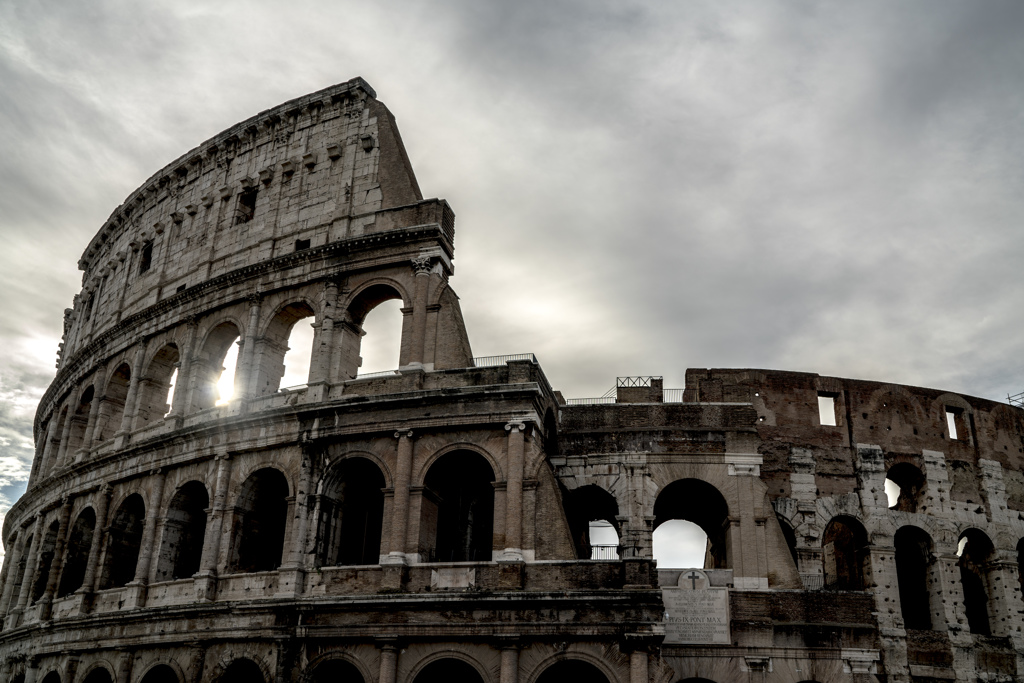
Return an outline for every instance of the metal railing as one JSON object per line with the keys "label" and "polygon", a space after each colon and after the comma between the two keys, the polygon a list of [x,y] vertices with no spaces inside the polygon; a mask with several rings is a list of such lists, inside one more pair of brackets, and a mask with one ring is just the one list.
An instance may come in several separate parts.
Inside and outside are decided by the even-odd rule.
{"label": "metal railing", "polygon": [[684,395],[685,389],[663,389],[663,403],[684,403]]}
{"label": "metal railing", "polygon": [[1017,407],[1024,408],[1024,392],[1013,395],[1008,395],[1007,400],[1010,405]]}
{"label": "metal railing", "polygon": [[361,374],[357,374],[355,379],[380,378],[378,377],[396,376],[400,374],[398,370],[381,371],[369,373]]}
{"label": "metal railing", "polygon": [[616,377],[616,387],[651,387],[651,380],[662,380],[663,376],[629,376],[625,377]]}
{"label": "metal railing", "polygon": [[472,359],[473,367],[490,367],[503,365],[510,361],[520,361],[525,360],[537,364],[538,362],[533,353],[521,353],[517,354],[511,354],[505,355],[476,357]]}
{"label": "metal railing", "polygon": [[607,545],[591,545],[591,560],[619,560],[618,550],[618,546],[614,544]]}
{"label": "metal railing", "polygon": [[616,396],[602,396],[604,397],[582,398],[577,398],[567,399],[566,404],[569,405],[581,405],[604,404],[612,404],[616,403]]}
{"label": "metal railing", "polygon": [[823,589],[824,585],[823,576],[820,574],[801,574],[801,579],[805,590],[814,591],[819,591]]}

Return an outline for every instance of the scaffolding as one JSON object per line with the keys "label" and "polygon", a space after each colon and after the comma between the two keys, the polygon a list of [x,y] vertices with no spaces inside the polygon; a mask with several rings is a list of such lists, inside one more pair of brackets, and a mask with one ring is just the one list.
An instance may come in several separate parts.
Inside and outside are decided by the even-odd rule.
{"label": "scaffolding", "polygon": [[1024,392],[1013,395],[1008,395],[1007,400],[1010,405],[1021,408],[1024,408]]}

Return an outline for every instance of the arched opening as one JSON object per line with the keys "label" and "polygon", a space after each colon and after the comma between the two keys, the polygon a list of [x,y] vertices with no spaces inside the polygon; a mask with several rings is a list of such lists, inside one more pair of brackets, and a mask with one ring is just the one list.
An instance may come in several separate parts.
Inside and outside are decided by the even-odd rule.
{"label": "arched opening", "polygon": [[564,496],[566,514],[578,558],[583,559],[619,559],[619,529],[617,501],[612,494],[596,485],[588,485],[566,492]]}
{"label": "arched opening", "polygon": [[864,590],[865,564],[868,560],[868,543],[867,534],[863,526],[854,517],[838,516],[828,523],[822,539],[824,574],[824,588],[834,590]]}
{"label": "arched opening", "polygon": [[712,569],[729,568],[728,541],[728,506],[723,496],[713,485],[699,479],[682,479],[667,485],[659,493],[654,506],[654,557],[662,567],[678,566],[669,559],[679,559],[678,549],[686,547],[692,548],[695,534],[692,528],[678,523],[668,526],[661,534],[657,533],[661,526],[673,520],[682,520],[696,525],[706,537],[701,567]]}
{"label": "arched opening", "polygon": [[180,683],[176,672],[169,665],[160,664],[150,669],[143,677],[141,683]]}
{"label": "arched opening", "polygon": [[70,594],[82,587],[92,543],[93,532],[95,528],[96,520],[95,512],[91,508],[87,508],[81,512],[72,526],[67,540],[64,565],[57,594],[62,597]]}
{"label": "arched opening", "polygon": [[787,547],[794,562],[795,566],[799,567],[799,562],[797,548],[797,540],[795,531],[788,520],[776,512],[776,517],[778,521]]}
{"label": "arched opening", "polygon": [[[23,539],[16,536],[9,539],[11,547],[20,547],[18,563],[11,567],[8,579],[11,583],[11,590],[7,591],[5,585],[4,592],[8,592],[12,597],[8,607],[12,607],[16,604],[24,579],[29,556],[32,551],[33,536],[29,535]],[[1,621],[4,613],[0,612],[0,619]]]}
{"label": "arched opening", "polygon": [[257,343],[256,351],[257,363],[255,370],[257,377],[255,395],[275,394],[281,387],[293,387],[308,383],[313,341],[312,326],[300,322],[315,315],[313,309],[303,301],[284,306],[274,317],[263,336]]}
{"label": "arched opening", "polygon": [[[57,420],[53,435],[48,444],[49,448],[47,460],[44,464],[44,470],[42,474],[48,474],[56,469],[61,442],[68,414],[68,407],[66,404],[60,411]],[[48,453],[45,449],[43,453]]]}
{"label": "arched opening", "polygon": [[25,683],[25,673],[18,673],[11,678],[11,683]]}
{"label": "arched opening", "polygon": [[445,562],[472,561],[491,561],[493,542],[494,474],[487,460],[478,454],[468,451],[455,451],[439,458],[430,468],[425,477],[421,503],[420,540],[421,553],[430,561]]}
{"label": "arched opening", "polygon": [[402,329],[404,319],[401,300],[393,299],[380,303],[367,314],[361,325],[364,336],[361,346],[361,363],[358,374],[367,374],[392,370],[399,366]]}
{"label": "arched opening", "polygon": [[42,683],[61,683],[61,677],[57,671],[51,671],[42,679]]}
{"label": "arched opening", "polygon": [[[402,298],[394,288],[384,284],[375,284],[363,290],[347,308],[347,317],[348,325],[340,325],[335,328],[340,331],[341,339],[338,341],[342,350],[342,356],[340,364],[340,380],[354,379],[360,373],[367,374],[371,365],[369,361],[363,368],[363,357],[362,338],[368,334],[364,324],[367,320],[368,314],[385,302],[397,300],[399,316]],[[394,305],[389,308],[383,308],[379,320],[376,314],[371,322],[374,337],[381,336],[380,343],[375,339],[372,346],[379,347],[385,346],[384,338],[393,339],[395,323]],[[376,356],[369,360],[375,366],[381,365],[385,371],[400,367],[402,355],[393,349],[386,352],[392,354],[388,357]],[[366,355],[370,353],[369,345],[365,350]],[[398,327],[401,327],[402,320],[398,320]],[[398,335],[400,341],[401,334],[400,329]],[[382,347],[381,354],[385,353]]]}
{"label": "arched opening", "polygon": [[931,608],[933,555],[931,539],[927,533],[917,527],[906,526],[899,529],[894,536],[895,558],[902,615],[906,629],[928,630],[932,628]]}
{"label": "arched opening", "polygon": [[180,487],[175,493],[169,505],[163,527],[163,535],[156,573],[156,581],[164,581],[188,578],[199,572],[207,522],[206,510],[209,506],[209,497],[206,487],[199,481],[190,481]]}
{"label": "arched opening", "polygon": [[192,406],[194,410],[201,410],[224,404],[231,400],[235,392],[234,382],[238,351],[237,341],[241,337],[238,329],[232,322],[224,322],[215,327],[208,335],[193,370],[196,374],[198,380]]}
{"label": "arched opening", "polygon": [[150,362],[139,384],[138,410],[136,414],[135,423],[136,428],[161,419],[170,411],[173,398],[173,389],[176,379],[180,357],[176,344],[167,344],[159,350]]}
{"label": "arched opening", "polygon": [[233,571],[243,573],[275,570],[281,565],[287,516],[289,486],[282,472],[272,468],[265,468],[256,471],[243,483],[235,509],[233,536],[235,540],[232,567]]}
{"label": "arched opening", "polygon": [[109,671],[101,666],[93,669],[84,679],[83,683],[113,683],[113,678]]}
{"label": "arched opening", "polygon": [[309,683],[364,683],[364,678],[358,669],[348,661],[335,659],[322,662],[316,666],[309,678]]}
{"label": "arched opening", "polygon": [[443,658],[430,663],[419,672],[414,680],[414,683],[484,683],[478,671],[470,664],[462,660],[451,658]]}
{"label": "arched opening", "polygon": [[608,683],[608,679],[602,671],[592,664],[581,660],[567,659],[556,662],[545,669],[537,679],[537,683],[561,683],[583,681],[590,683]]}
{"label": "arched opening", "polygon": [[134,579],[141,544],[145,515],[145,504],[140,494],[131,494],[118,508],[109,529],[105,567],[100,586],[105,589],[124,586]]}
{"label": "arched opening", "polygon": [[127,363],[123,363],[116,368],[108,381],[106,391],[100,404],[99,417],[100,423],[97,427],[94,442],[99,443],[111,438],[119,430],[123,420],[125,410],[125,406],[131,378],[131,370]]}
{"label": "arched opening", "polygon": [[77,406],[71,418],[72,422],[68,438],[68,443],[66,451],[69,463],[73,459],[73,455],[78,449],[82,448],[90,414],[91,406],[95,391],[91,384],[82,393]]}
{"label": "arched opening", "polygon": [[549,456],[555,456],[559,455],[559,449],[557,427],[557,420],[554,411],[549,408],[546,412],[544,420],[544,447],[545,453]]}
{"label": "arched opening", "polygon": [[885,485],[886,494],[889,500],[890,509],[906,512],[917,512],[923,498],[926,480],[920,469],[912,464],[904,462],[895,465],[888,470]]}
{"label": "arched opening", "polygon": [[714,568],[713,558],[708,554],[709,549],[708,536],[701,527],[690,521],[679,519],[672,519],[660,525],[652,534],[652,557],[657,560],[659,568]]}
{"label": "arched opening", "polygon": [[385,479],[378,466],[368,459],[360,457],[345,458],[334,467],[325,484],[320,502],[321,525],[320,544],[320,562],[325,566],[378,564],[381,552],[381,539],[383,520]]}
{"label": "arched opening", "polygon": [[39,600],[45,592],[54,557],[57,538],[59,531],[59,522],[55,520],[49,526],[40,547],[40,553],[31,595],[32,602]]}
{"label": "arched opening", "polygon": [[990,590],[988,573],[990,564],[994,555],[994,546],[986,534],[978,529],[969,529],[962,534],[958,546],[959,564],[963,593],[964,607],[970,630],[973,634],[991,635],[989,603]]}
{"label": "arched opening", "polygon": [[233,661],[226,669],[222,675],[218,680],[218,683],[265,683],[265,678],[263,673],[259,666],[251,660],[245,658],[241,658]]}

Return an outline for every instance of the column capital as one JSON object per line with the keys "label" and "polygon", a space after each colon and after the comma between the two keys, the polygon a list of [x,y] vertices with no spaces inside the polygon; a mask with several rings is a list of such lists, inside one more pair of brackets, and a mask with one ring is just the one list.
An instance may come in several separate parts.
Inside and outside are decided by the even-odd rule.
{"label": "column capital", "polygon": [[504,427],[506,431],[512,432],[513,430],[521,432],[526,430],[526,423],[522,420],[518,420],[514,419],[507,423]]}
{"label": "column capital", "polygon": [[429,275],[433,265],[433,257],[428,255],[421,255],[411,260],[411,264],[417,276],[422,275]]}
{"label": "column capital", "polygon": [[413,438],[413,430],[401,430],[394,433],[394,437],[397,439],[405,438],[409,438],[409,439]]}

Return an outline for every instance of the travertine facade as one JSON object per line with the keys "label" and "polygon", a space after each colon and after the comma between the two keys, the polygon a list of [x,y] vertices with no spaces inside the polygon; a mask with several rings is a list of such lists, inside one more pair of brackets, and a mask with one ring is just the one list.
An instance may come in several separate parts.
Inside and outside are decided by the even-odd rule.
{"label": "travertine facade", "polygon": [[[169,165],[129,197],[91,241],[82,259],[83,289],[67,312],[57,377],[41,401],[35,425],[37,450],[28,492],[5,517],[1,604],[0,679],[25,683],[306,681],[546,683],[587,678],[611,683],[865,681],[1010,681],[1024,675],[1020,563],[1024,534],[1024,411],[1007,405],[920,388],[762,370],[689,370],[685,390],[664,390],[659,378],[621,378],[615,399],[567,402],[551,387],[532,355],[474,359],[453,289],[454,213],[443,200],[423,199],[391,114],[360,78],[282,105],[235,126]],[[375,306],[393,298],[402,302],[401,350],[396,372],[358,377],[363,320]],[[654,567],[651,535],[661,524],[678,518],[697,523],[709,537],[704,572]],[[289,334],[302,319],[315,330],[307,385],[280,388]],[[229,348],[238,343],[234,399],[220,406],[215,386]],[[590,522],[609,521],[620,539],[617,548],[591,547]],[[710,626],[678,623],[678,604],[699,605]],[[901,491],[892,508],[884,494],[887,476]]]}

